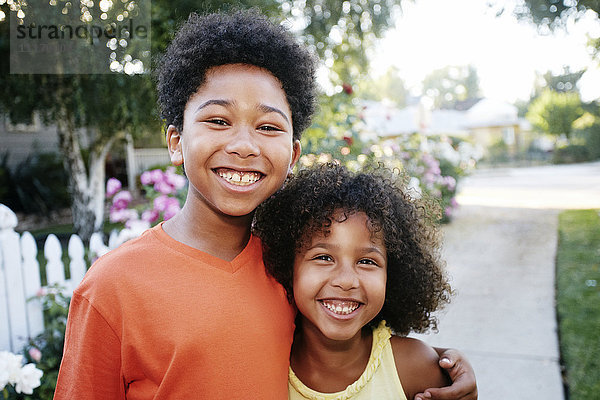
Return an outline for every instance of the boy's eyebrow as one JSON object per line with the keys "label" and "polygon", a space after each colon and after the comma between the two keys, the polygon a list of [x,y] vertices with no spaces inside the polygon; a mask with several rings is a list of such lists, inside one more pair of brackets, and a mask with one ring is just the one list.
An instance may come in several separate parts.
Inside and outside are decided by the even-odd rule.
{"label": "boy's eyebrow", "polygon": [[[210,105],[218,105],[226,107],[233,105],[234,102],[228,100],[218,99],[211,99],[201,104],[197,107],[196,112]],[[261,111],[265,113],[275,112],[279,114],[289,123],[290,123],[289,119],[283,111],[275,107],[270,106],[265,104],[259,104],[257,108]]]}
{"label": "boy's eyebrow", "polygon": [[210,105],[218,105],[226,107],[232,105],[232,102],[227,100],[217,99],[211,99],[201,104],[197,107],[196,111],[198,111]]}
{"label": "boy's eyebrow", "polygon": [[260,104],[258,107],[259,110],[266,113],[273,112],[280,114],[289,124],[290,122],[288,118],[283,111],[277,108],[264,104]]}

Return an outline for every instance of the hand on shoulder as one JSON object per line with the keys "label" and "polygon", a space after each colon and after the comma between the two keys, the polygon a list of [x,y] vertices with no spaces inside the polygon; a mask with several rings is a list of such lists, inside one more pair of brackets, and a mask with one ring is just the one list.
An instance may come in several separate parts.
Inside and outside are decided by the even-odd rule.
{"label": "hand on shoulder", "polygon": [[430,346],[420,340],[412,338],[393,336],[391,339],[391,344],[397,371],[401,382],[408,399],[412,399],[418,393],[422,393],[426,388],[447,386],[450,382],[445,372],[439,365],[439,357],[436,351]]}

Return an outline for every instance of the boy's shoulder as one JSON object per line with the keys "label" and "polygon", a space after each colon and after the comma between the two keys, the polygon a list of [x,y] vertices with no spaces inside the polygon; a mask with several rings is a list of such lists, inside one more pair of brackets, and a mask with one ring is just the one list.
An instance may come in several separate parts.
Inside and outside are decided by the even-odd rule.
{"label": "boy's shoulder", "polygon": [[426,388],[447,386],[448,382],[445,373],[439,365],[439,357],[436,351],[429,345],[418,339],[408,337],[392,336],[390,340],[394,357],[396,367],[398,374],[408,398],[412,398],[415,394],[423,392]]}
{"label": "boy's shoulder", "polygon": [[153,231],[156,227],[145,231],[138,237],[130,240],[100,257],[95,261],[86,273],[83,280],[76,291],[81,293],[87,290],[91,287],[113,286],[123,282],[129,275],[139,277],[139,269],[143,268],[153,261],[161,259],[165,254],[166,245],[155,237]]}

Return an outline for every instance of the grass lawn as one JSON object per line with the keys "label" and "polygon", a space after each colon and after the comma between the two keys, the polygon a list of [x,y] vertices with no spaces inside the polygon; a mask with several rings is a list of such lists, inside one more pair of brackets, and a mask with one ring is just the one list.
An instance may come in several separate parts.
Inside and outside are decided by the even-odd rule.
{"label": "grass lawn", "polygon": [[562,212],[559,217],[559,240],[557,254],[557,307],[560,337],[560,345],[562,361],[566,370],[566,380],[570,400],[578,400],[599,398],[600,394],[600,217],[597,210],[576,210]]}

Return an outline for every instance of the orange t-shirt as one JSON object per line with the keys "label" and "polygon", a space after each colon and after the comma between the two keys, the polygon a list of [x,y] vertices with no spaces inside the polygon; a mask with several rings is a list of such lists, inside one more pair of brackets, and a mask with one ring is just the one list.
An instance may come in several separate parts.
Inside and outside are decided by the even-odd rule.
{"label": "orange t-shirt", "polygon": [[175,241],[159,225],[99,259],[90,269],[73,295],[68,318],[64,353],[54,399],[74,400],[99,399],[287,399],[287,377],[294,325],[294,311],[287,301],[283,288],[265,272],[259,238],[252,237],[244,250],[232,261],[228,262]]}

